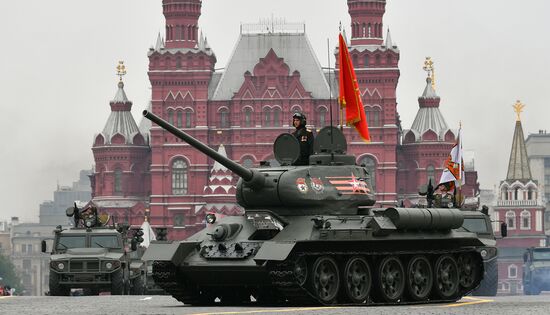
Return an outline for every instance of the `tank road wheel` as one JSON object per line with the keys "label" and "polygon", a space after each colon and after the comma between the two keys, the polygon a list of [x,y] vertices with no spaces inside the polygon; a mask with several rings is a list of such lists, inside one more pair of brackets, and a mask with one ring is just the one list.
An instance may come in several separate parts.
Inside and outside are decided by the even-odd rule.
{"label": "tank road wheel", "polygon": [[352,257],[347,262],[344,271],[344,283],[347,295],[350,301],[354,303],[362,303],[367,300],[372,284],[372,280],[371,271],[368,263],[363,257]]}
{"label": "tank road wheel", "polygon": [[338,266],[335,260],[328,256],[322,256],[317,258],[312,269],[312,282],[313,294],[322,302],[326,304],[330,304],[335,301],[339,291],[340,285],[340,279]]}
{"label": "tank road wheel", "polygon": [[397,302],[401,299],[404,291],[405,283],[405,273],[403,264],[397,256],[387,256],[380,262],[378,274],[380,293],[379,291],[380,298],[384,301],[392,303]]}
{"label": "tank road wheel", "polygon": [[308,274],[307,263],[305,256],[301,256],[295,261],[294,268],[294,274],[299,285],[301,286],[305,285],[307,278]]}
{"label": "tank road wheel", "polygon": [[435,291],[438,296],[443,299],[451,299],[455,297],[458,291],[459,284],[459,280],[458,269],[457,264],[454,258],[450,255],[441,255],[437,260],[435,264]]}
{"label": "tank road wheel", "polygon": [[410,261],[408,265],[407,272],[407,288],[409,295],[413,300],[418,301],[426,301],[431,291],[433,284],[433,276],[432,269],[428,260],[425,256],[414,256]]}
{"label": "tank road wheel", "polygon": [[469,291],[473,289],[479,281],[481,271],[478,260],[476,258],[472,253],[464,253],[459,255],[457,263],[459,270],[459,281],[461,286],[467,291]]}

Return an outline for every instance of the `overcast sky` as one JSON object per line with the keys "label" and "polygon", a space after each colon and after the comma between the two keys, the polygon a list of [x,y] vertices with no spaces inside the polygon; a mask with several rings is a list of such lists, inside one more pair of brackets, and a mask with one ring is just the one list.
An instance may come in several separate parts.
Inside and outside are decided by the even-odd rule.
{"label": "overcast sky", "polygon": [[[24,1],[0,1],[0,25],[2,45],[0,49],[0,125],[3,133],[0,160],[0,221],[16,215],[26,222],[37,221],[39,204],[45,200],[51,200],[57,184],[70,186],[77,179],[80,169],[90,169],[94,163],[91,148],[94,135],[102,130],[110,112],[109,101],[115,96],[117,79],[115,69],[118,60],[124,60],[128,71],[125,88],[128,96],[134,103],[132,111],[137,122],[150,97],[150,85],[146,73],[148,65],[147,51],[155,42],[158,32],[164,29],[161,0],[107,0],[91,1],[57,0],[53,1],[28,0]],[[422,69],[424,58],[431,55],[435,63],[438,95],[442,98],[441,109],[449,126],[455,129],[462,120],[465,149],[475,151],[475,162],[482,188],[491,188],[506,176],[515,119],[512,107],[517,98],[527,104],[522,119],[525,134],[536,133],[540,128],[550,130],[550,41],[548,35],[550,28],[550,0],[512,1],[490,0],[388,0],[384,22],[385,28],[389,27],[394,41],[401,50],[400,68],[401,72],[397,93],[398,109],[404,128],[410,128],[418,107],[417,97],[421,94],[425,85],[425,73]],[[202,14],[199,23],[217,57],[217,69],[226,65],[238,37],[240,23],[254,23],[269,17],[285,18],[287,22],[305,22],[308,36],[322,65],[327,66],[327,38],[336,46],[339,21],[349,30],[350,21],[345,0],[203,0]]]}

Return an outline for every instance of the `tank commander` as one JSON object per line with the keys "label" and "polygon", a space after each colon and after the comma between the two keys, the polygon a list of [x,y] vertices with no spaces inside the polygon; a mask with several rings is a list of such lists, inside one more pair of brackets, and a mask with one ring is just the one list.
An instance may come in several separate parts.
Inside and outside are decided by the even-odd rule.
{"label": "tank commander", "polygon": [[313,133],[306,128],[306,117],[303,113],[297,112],[293,114],[292,124],[297,129],[291,134],[296,137],[299,142],[300,146],[300,154],[298,159],[293,165],[309,165],[309,157],[313,152],[314,138]]}
{"label": "tank commander", "polygon": [[442,183],[437,186],[435,191],[434,194],[434,201],[435,207],[442,208],[449,208],[453,207],[454,203],[454,197],[452,193],[451,194],[452,187],[451,182],[446,182],[448,183]]}

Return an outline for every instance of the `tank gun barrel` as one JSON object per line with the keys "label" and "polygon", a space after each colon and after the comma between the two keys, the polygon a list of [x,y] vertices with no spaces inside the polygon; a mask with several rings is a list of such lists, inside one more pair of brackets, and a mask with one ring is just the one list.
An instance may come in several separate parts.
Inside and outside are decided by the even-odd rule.
{"label": "tank gun barrel", "polygon": [[244,167],[220,154],[203,143],[172,125],[158,116],[146,110],[143,111],[143,116],[161,127],[200,151],[226,167],[240,177],[246,182],[252,182],[255,186],[264,184],[260,182],[263,178],[260,173]]}

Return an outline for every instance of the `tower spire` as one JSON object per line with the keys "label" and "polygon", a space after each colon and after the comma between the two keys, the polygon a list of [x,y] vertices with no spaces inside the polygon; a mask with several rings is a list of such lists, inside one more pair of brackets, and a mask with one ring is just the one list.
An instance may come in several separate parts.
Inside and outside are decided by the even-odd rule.
{"label": "tower spire", "polygon": [[362,45],[383,45],[383,17],[385,10],[386,0],[348,0],[348,11],[351,17],[351,28],[352,32],[351,39],[351,46]]}
{"label": "tower spire", "polygon": [[524,135],[520,118],[520,114],[525,106],[518,100],[513,106],[516,116],[516,123],[514,132],[512,145],[508,169],[506,180],[528,180],[532,179],[525,143]]}

